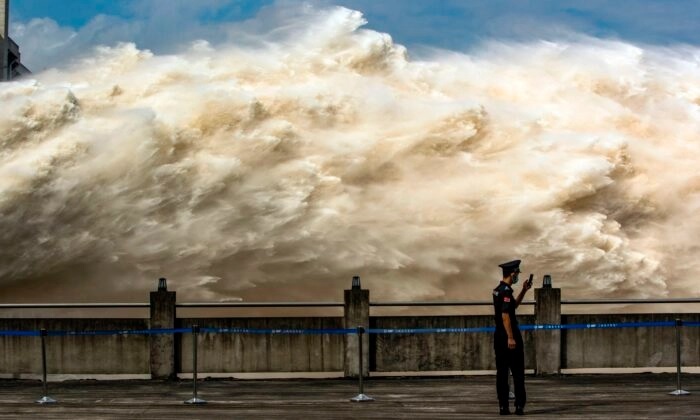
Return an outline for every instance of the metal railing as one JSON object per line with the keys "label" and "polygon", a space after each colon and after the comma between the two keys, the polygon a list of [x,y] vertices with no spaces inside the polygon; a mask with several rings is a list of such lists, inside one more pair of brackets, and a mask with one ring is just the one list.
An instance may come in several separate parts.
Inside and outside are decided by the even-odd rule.
{"label": "metal railing", "polygon": [[[176,308],[281,308],[304,307],[344,307],[344,302],[185,302],[176,304]],[[0,303],[0,309],[86,309],[95,308],[150,308],[150,303]],[[617,304],[667,304],[700,303],[700,298],[665,298],[663,299],[565,299],[561,301],[561,305],[594,305]],[[450,306],[489,306],[494,305],[492,301],[481,300],[483,301],[377,301],[369,303],[370,307],[427,307]],[[536,301],[528,300],[521,303],[523,305],[534,305]]]}
{"label": "metal railing", "polygon": [[175,308],[234,308],[239,307],[243,308],[260,307],[274,308],[281,307],[344,307],[344,302],[193,302],[191,303],[177,303]]}
{"label": "metal railing", "polygon": [[[664,299],[569,299],[560,301],[562,305],[613,304],[668,304],[691,303],[700,303],[700,298],[666,298]],[[393,307],[402,306],[406,307],[421,306],[493,306],[493,301],[434,301],[416,302],[404,301],[370,302],[370,306],[383,307]],[[521,303],[523,305],[534,305],[536,301],[528,300]]]}
{"label": "metal railing", "polygon": [[690,303],[700,303],[700,298],[668,298],[664,299],[576,299],[562,300],[560,304],[567,305],[592,304],[667,304]]}
{"label": "metal railing", "polygon": [[150,308],[150,303],[4,303],[0,305],[0,309],[70,309],[93,308]]}
{"label": "metal railing", "polygon": [[[425,301],[421,302],[397,301],[392,302],[390,301],[383,302],[370,302],[370,307],[402,307],[435,306],[493,306],[493,301]],[[524,301],[520,304],[527,305],[534,305],[536,301]]]}

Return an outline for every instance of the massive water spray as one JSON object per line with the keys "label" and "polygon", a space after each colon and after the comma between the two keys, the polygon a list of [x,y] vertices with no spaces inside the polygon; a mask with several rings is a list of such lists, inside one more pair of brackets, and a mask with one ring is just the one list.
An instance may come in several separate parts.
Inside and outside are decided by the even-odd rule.
{"label": "massive water spray", "polygon": [[361,13],[333,7],[307,14],[305,19],[258,36],[255,43],[212,46],[201,41],[179,55],[158,56],[129,44],[101,48],[75,65],[0,86],[0,288],[7,299],[107,300],[118,297],[141,299],[159,276],[168,276],[171,286],[190,300],[244,298],[290,300],[336,299],[353,274],[360,274],[375,297],[386,299],[486,299],[500,274],[497,263],[521,257],[525,273],[551,274],[568,296],[656,296],[695,295],[694,278],[700,274],[699,250],[700,220],[700,50],[691,48],[646,48],[621,42],[587,39],[559,43],[487,44],[472,54],[440,51],[421,61],[408,59],[406,49],[392,43],[391,36],[364,29]]}

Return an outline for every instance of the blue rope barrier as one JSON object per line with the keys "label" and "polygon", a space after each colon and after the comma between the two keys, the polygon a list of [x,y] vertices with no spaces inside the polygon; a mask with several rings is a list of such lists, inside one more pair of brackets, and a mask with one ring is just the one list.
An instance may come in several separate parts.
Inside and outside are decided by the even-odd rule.
{"label": "blue rope barrier", "polygon": [[[577,324],[557,324],[523,325],[518,328],[523,331],[540,330],[597,329],[624,328],[649,327],[668,327],[675,326],[675,321],[660,321],[658,322],[639,322],[617,323],[599,323]],[[495,332],[495,327],[474,327],[470,328],[405,328],[383,329],[369,329],[367,333],[374,334],[410,334],[433,333],[468,333],[491,332]],[[691,325],[689,323],[683,325]]]}
{"label": "blue rope barrier", "polygon": [[413,334],[436,333],[467,333],[490,332],[494,332],[496,327],[473,327],[471,328],[403,328],[381,329],[369,329],[366,331],[370,334]]}
{"label": "blue rope barrier", "polygon": [[266,334],[277,335],[281,334],[302,335],[329,334],[353,334],[357,333],[357,328],[345,329],[262,329],[240,328],[201,328],[200,331],[210,333],[222,333],[245,334]]}
{"label": "blue rope barrier", "polygon": [[[47,331],[47,336],[94,336],[117,335],[152,335],[163,334],[186,333],[191,332],[191,328],[179,328],[175,329],[156,329],[134,330],[97,330],[75,331],[71,331],[53,330]],[[36,330],[19,331],[13,330],[0,330],[0,336],[40,336],[40,331]]]}
{"label": "blue rope barrier", "polygon": [[39,336],[41,332],[32,330],[33,331],[24,331],[4,330],[0,330],[0,336]]}
{"label": "blue rope barrier", "polygon": [[675,326],[675,321],[659,321],[657,322],[637,322],[615,323],[598,323],[576,324],[552,324],[530,325],[525,325],[520,327],[521,330],[559,330],[594,329],[628,328],[647,327],[666,327]]}
{"label": "blue rope barrier", "polygon": [[[611,329],[618,328],[663,327],[672,327],[676,325],[674,321],[659,321],[655,322],[629,322],[607,323],[555,324],[524,325],[519,327],[522,331],[545,330]],[[295,329],[291,328],[283,329],[231,328],[224,328],[202,327],[199,332],[212,333],[285,335],[354,334],[358,332],[357,328],[331,329]],[[47,336],[94,336],[117,335],[137,335],[180,334],[192,333],[192,327],[185,328],[126,330],[63,331],[48,331]],[[436,328],[371,328],[365,331],[370,334],[423,334],[446,333],[491,333],[495,331],[495,327]],[[0,330],[0,336],[39,336],[40,332],[36,330],[19,331],[15,330]],[[700,322],[683,322],[683,326],[700,327]]]}
{"label": "blue rope barrier", "polygon": [[153,335],[164,334],[187,333],[192,332],[191,328],[174,328],[172,329],[155,329],[133,330],[111,330],[65,331],[48,331],[47,336],[93,336],[116,335]]}

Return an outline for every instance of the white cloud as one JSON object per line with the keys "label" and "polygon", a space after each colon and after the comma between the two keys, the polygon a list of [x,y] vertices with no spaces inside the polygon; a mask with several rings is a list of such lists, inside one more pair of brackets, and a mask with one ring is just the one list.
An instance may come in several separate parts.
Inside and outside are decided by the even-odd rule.
{"label": "white cloud", "polygon": [[170,53],[180,51],[196,40],[203,39],[216,43],[228,40],[227,32],[234,22],[206,23],[202,17],[231,5],[231,1],[210,0],[193,2],[163,1],[134,2],[129,5],[133,14],[128,20],[121,17],[108,15],[97,15],[80,28],[61,26],[54,20],[49,18],[36,18],[26,22],[11,22],[12,38],[20,45],[23,62],[33,71],[40,71],[50,68],[63,66],[76,59],[91,53],[93,48],[102,45],[112,46],[122,42],[132,42],[142,49],[148,49],[161,53]]}
{"label": "white cloud", "polygon": [[499,0],[469,2],[454,0],[435,2],[418,1],[320,0],[306,2],[279,0],[260,9],[256,18],[245,21],[241,3],[234,0],[203,0],[197,1],[159,0],[135,1],[125,2],[124,9],[129,18],[102,15],[96,16],[80,28],[63,27],[48,18],[12,23],[12,36],[20,43],[26,64],[35,71],[62,65],[98,45],[114,45],[120,42],[133,42],[140,48],[160,53],[178,52],[195,40],[204,39],[214,45],[229,41],[244,43],[256,41],[258,35],[276,31],[285,32],[295,16],[300,23],[316,10],[338,4],[363,12],[369,22],[369,27],[392,35],[397,42],[413,47],[422,46],[462,50],[481,44],[485,39],[528,42],[543,39],[554,41],[571,40],[578,34],[617,38],[640,43],[700,43],[700,33],[696,30],[700,12],[693,2],[677,1],[670,7],[667,3],[653,0],[615,3],[588,0],[521,2]]}

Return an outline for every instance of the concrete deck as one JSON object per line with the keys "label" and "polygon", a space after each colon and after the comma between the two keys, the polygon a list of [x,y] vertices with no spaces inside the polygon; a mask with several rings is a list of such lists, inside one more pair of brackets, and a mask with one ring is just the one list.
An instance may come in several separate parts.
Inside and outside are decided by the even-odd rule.
{"label": "concrete deck", "polygon": [[[357,382],[343,379],[289,380],[203,380],[199,386],[199,396],[207,400],[209,404],[198,406],[184,405],[183,401],[191,397],[191,381],[168,382],[144,380],[124,381],[69,381],[49,384],[49,395],[58,400],[58,404],[42,406],[33,402],[42,395],[41,382],[24,380],[0,380],[0,418],[44,418],[61,419],[92,418],[193,419],[197,418],[286,419],[391,419],[401,418],[422,419],[498,418],[495,396],[495,379],[492,375],[442,378],[376,378],[366,381],[365,393],[375,398],[376,402],[353,404],[347,400],[357,394]],[[579,375],[541,378],[530,376],[526,378],[529,402],[526,411],[528,418],[559,419],[683,419],[700,418],[700,375],[683,375],[683,387],[692,394],[678,398],[667,394],[676,388],[675,376],[670,374],[635,374],[631,375]]]}

